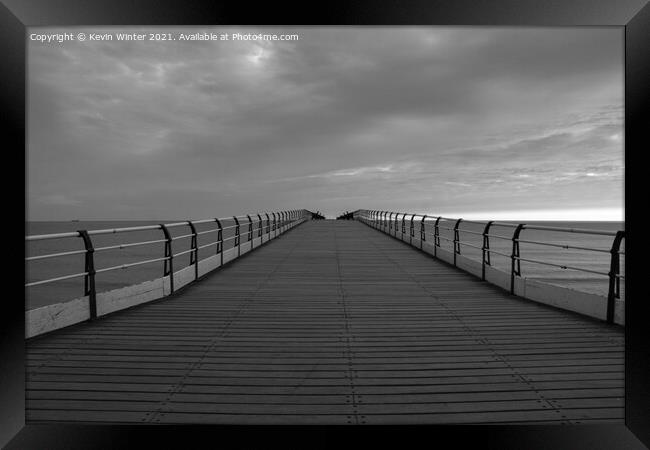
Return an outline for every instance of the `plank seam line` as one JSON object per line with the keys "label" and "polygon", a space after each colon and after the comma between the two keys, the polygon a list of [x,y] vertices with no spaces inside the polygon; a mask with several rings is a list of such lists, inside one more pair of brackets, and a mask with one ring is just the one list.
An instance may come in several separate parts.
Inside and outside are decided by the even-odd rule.
{"label": "plank seam line", "polygon": [[346,293],[343,283],[340,256],[338,235],[334,227],[334,237],[335,257],[337,266],[337,270],[339,294],[341,302],[346,335],[344,348],[348,367],[347,373],[351,391],[351,396],[352,415],[355,425],[366,423],[365,416],[359,416],[358,409],[362,396],[356,392],[356,388],[355,381],[356,373],[353,362],[354,355],[351,344],[352,334],[350,327],[349,319],[346,302]]}
{"label": "plank seam line", "polygon": [[562,416],[562,420],[570,424],[572,423],[555,404],[544,397],[536,388],[528,378],[524,376],[516,369],[494,348],[492,343],[479,332],[475,330],[469,325],[437,295],[426,286],[422,285],[420,281],[402,267],[402,265],[388,254],[371,239],[367,237],[367,241],[379,251],[383,256],[394,264],[405,276],[409,278],[445,309],[450,316],[459,322],[469,335],[473,337],[476,342],[485,345],[495,359],[503,363],[515,376],[535,393],[543,403],[547,405]]}
{"label": "plank seam line", "polygon": [[238,318],[244,314],[246,309],[250,306],[259,292],[279,269],[281,265],[287,261],[295,250],[302,242],[304,238],[295,243],[281,260],[279,260],[273,270],[268,273],[264,279],[260,281],[253,292],[245,297],[234,315],[230,316],[226,323],[222,325],[221,329],[212,337],[211,341],[200,356],[194,362],[190,362],[179,382],[172,386],[166,398],[160,402],[159,406],[152,412],[146,413],[143,419],[149,422],[155,421],[159,423],[160,417],[165,415],[164,409],[172,402],[172,397],[183,389],[185,385],[185,381],[191,376],[192,372],[201,366],[207,355],[214,350],[214,349],[227,334],[231,326]]}

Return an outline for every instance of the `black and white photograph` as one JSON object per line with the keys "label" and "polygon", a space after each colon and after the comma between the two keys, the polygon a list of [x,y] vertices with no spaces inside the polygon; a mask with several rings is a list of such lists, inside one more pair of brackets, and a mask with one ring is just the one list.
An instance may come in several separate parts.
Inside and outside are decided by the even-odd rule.
{"label": "black and white photograph", "polygon": [[626,30],[623,26],[379,25],[37,25],[25,27],[24,421],[28,425],[292,425],[341,426],[386,425],[626,426],[626,303],[626,259],[630,200],[626,182]]}

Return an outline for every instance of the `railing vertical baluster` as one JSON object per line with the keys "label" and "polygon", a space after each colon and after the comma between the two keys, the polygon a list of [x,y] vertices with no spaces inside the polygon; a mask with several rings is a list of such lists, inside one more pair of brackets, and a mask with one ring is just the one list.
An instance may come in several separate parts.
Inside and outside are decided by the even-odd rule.
{"label": "railing vertical baluster", "polygon": [[78,232],[84,243],[85,249],[85,254],[84,263],[86,275],[84,277],[84,296],[88,296],[89,302],[89,319],[92,320],[96,319],[97,315],[96,288],[95,276],[96,276],[94,261],[94,249],[91,238],[86,230],[79,230]]}
{"label": "railing vertical baluster", "polygon": [[437,217],[437,218],[434,225],[434,257],[437,257],[437,248],[440,247],[440,241],[439,222],[441,217]]}
{"label": "railing vertical baluster", "polygon": [[251,242],[250,250],[254,249],[253,248],[253,223],[251,218],[250,215],[247,215],[247,218],[249,222],[248,225],[247,240]]}
{"label": "railing vertical baluster", "polygon": [[458,219],[455,224],[454,229],[454,237],[453,241],[454,249],[454,266],[458,265],[457,264],[457,254],[460,254],[461,250],[460,249],[459,228],[460,222],[461,224],[462,219]]}
{"label": "railing vertical baluster", "polygon": [[268,213],[265,213],[266,219],[267,219],[266,228],[266,233],[264,234],[268,234],[268,240],[272,239],[271,238],[270,233],[271,231],[270,218]]}
{"label": "railing vertical baluster", "polygon": [[262,219],[260,214],[257,214],[258,218],[258,236],[260,239],[260,246],[263,242],[263,234],[262,230],[263,226]]}
{"label": "railing vertical baluster", "polygon": [[514,295],[515,287],[515,276],[521,276],[521,261],[518,259],[520,255],[519,238],[520,233],[524,228],[526,224],[519,224],[513,233],[512,242],[511,265],[511,274],[510,293]]}
{"label": "railing vertical baluster", "polygon": [[401,221],[402,226],[401,228],[402,240],[404,236],[406,232],[405,220],[406,214],[406,213],[403,213],[402,218],[402,223]]}
{"label": "railing vertical baluster", "polygon": [[193,250],[190,254],[190,260],[189,264],[195,266],[195,280],[198,279],[198,246],[197,231],[195,226],[191,221],[187,221],[192,233],[191,241],[190,245],[190,249]]}
{"label": "railing vertical baluster", "polygon": [[238,249],[238,256],[241,256],[241,247],[240,224],[236,216],[232,216],[236,224],[235,231],[235,237],[234,244]]}
{"label": "railing vertical baluster", "polygon": [[163,276],[170,276],[170,294],[174,292],[174,280],[173,261],[174,255],[173,257],[172,238],[170,232],[165,224],[160,224],[160,227],[163,232],[165,239],[165,251],[164,272]]}
{"label": "railing vertical baluster", "polygon": [[611,255],[609,278],[609,285],[606,317],[607,323],[614,323],[616,298],[620,297],[620,279],[618,276],[620,272],[620,253],[619,255],[621,241],[625,236],[625,231],[618,231],[615,237],[610,251]]}
{"label": "railing vertical baluster", "polygon": [[486,265],[491,265],[490,258],[489,230],[493,222],[494,221],[488,221],[484,229],[482,234],[483,238],[482,249],[482,280],[485,281],[485,277]]}
{"label": "railing vertical baluster", "polygon": [[428,215],[424,215],[421,221],[420,234],[420,249],[423,249],[423,244],[426,240],[425,224],[425,220],[427,216]]}
{"label": "railing vertical baluster", "polygon": [[393,227],[393,222],[392,215],[393,217],[393,212],[391,212],[389,213],[388,228],[388,234],[390,235],[392,231]]}
{"label": "railing vertical baluster", "polygon": [[415,214],[413,214],[410,221],[410,231],[409,244],[412,244],[412,242],[414,235],[414,220]]}
{"label": "railing vertical baluster", "polygon": [[273,212],[272,213],[273,218],[272,231],[274,231],[274,238],[277,237],[277,227],[276,214],[277,213]]}
{"label": "railing vertical baluster", "polygon": [[219,219],[215,217],[215,222],[217,223],[218,229],[217,241],[218,241],[216,250],[217,254],[220,254],[220,265],[223,266],[223,248],[224,250],[223,241],[223,228],[221,223]]}

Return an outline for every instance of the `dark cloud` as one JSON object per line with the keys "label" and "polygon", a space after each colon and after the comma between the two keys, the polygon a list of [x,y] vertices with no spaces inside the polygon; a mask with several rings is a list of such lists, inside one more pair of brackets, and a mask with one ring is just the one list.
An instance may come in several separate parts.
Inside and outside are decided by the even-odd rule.
{"label": "dark cloud", "polygon": [[[299,42],[74,42],[47,45],[29,41],[29,97],[28,200],[31,219],[208,217],[246,210],[307,207],[333,215],[346,208],[377,207],[439,212],[500,211],[504,209],[622,208],[622,174],[623,35],[621,29],[397,27],[391,28],[272,28],[263,31],[300,34]],[[171,27],[152,31],[203,31]],[[101,32],[148,30],[101,28]],[[214,29],[218,33],[236,29]]]}

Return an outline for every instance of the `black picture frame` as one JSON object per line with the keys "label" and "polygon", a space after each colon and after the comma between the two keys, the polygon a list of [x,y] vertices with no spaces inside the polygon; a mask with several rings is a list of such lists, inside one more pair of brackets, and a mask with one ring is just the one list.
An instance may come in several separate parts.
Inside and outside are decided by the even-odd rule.
{"label": "black picture frame", "polygon": [[[625,425],[526,426],[355,427],[260,427],[55,425],[25,425],[24,324],[24,305],[17,299],[21,294],[3,296],[2,308],[0,394],[0,444],[12,449],[53,449],[134,448],[144,446],[195,448],[203,440],[209,447],[224,446],[227,439],[234,444],[226,447],[261,448],[276,445],[289,448],[334,447],[350,437],[409,447],[419,439],[429,447],[448,439],[456,447],[471,444],[480,448],[559,449],[635,449],[650,445],[650,341],[647,334],[648,302],[644,301],[642,279],[648,244],[644,235],[642,170],[642,157],[646,149],[650,84],[650,6],[646,0],[507,0],[330,1],[315,5],[303,1],[300,10],[272,3],[147,0],[142,1],[92,0],[4,0],[0,5],[0,80],[1,122],[8,128],[3,137],[5,152],[16,159],[26,178],[25,125],[26,26],[123,25],[265,25],[286,24],[315,25],[465,25],[526,26],[625,26],[625,151],[626,291],[629,300],[626,305]],[[8,247],[5,259],[18,272],[16,261],[25,250],[16,224],[5,239],[17,248]],[[4,192],[17,202],[4,217],[16,223],[16,210],[25,215],[25,207],[6,171]],[[20,275],[16,274],[5,283],[24,293]],[[16,167],[13,162],[5,168]]]}

